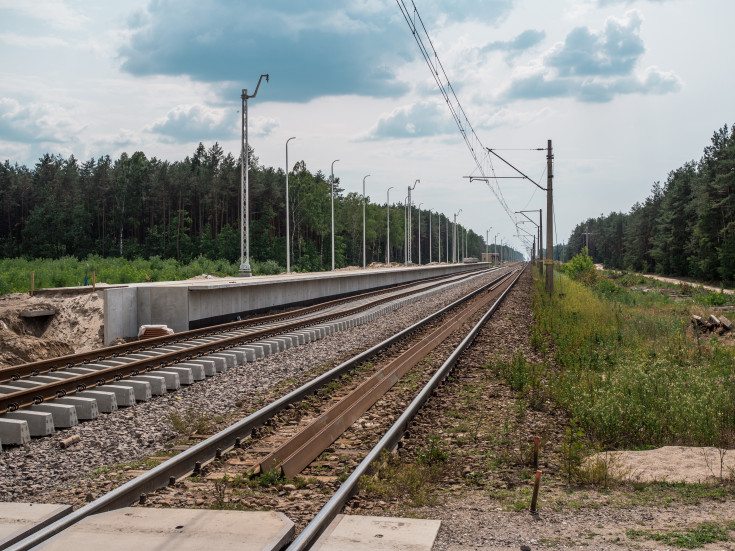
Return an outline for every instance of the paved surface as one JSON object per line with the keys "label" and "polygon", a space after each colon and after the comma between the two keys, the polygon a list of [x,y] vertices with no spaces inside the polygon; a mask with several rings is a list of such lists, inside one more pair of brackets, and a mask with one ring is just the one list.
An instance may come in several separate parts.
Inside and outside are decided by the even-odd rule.
{"label": "paved surface", "polygon": [[41,527],[49,524],[71,512],[72,508],[70,505],[19,503],[9,503],[1,502],[0,507],[0,550],[22,539],[21,535],[30,527],[35,525]]}
{"label": "paved surface", "polygon": [[389,517],[374,517],[351,515],[338,515],[330,526],[313,546],[311,551],[430,551],[438,533],[441,521],[437,520],[416,519]]}
{"label": "paved surface", "polygon": [[219,511],[200,509],[157,509],[136,507],[122,509],[90,516],[35,549],[47,551],[98,551],[102,549],[106,551],[199,551],[213,549],[220,551],[264,551],[278,550],[293,537],[294,524],[281,513],[270,512]]}

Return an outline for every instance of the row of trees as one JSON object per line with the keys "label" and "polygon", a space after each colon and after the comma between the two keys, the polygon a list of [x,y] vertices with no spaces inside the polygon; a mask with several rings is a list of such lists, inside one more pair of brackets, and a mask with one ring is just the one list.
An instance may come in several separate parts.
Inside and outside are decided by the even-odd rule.
{"label": "row of trees", "polygon": [[[46,154],[32,169],[5,161],[0,167],[0,253],[1,257],[54,258],[70,255],[83,258],[90,254],[105,256],[174,258],[184,263],[199,256],[238,262],[240,255],[240,158],[225,154],[217,142],[207,150],[201,143],[193,155],[181,161],[172,162],[146,157],[144,153],[122,154],[116,161],[107,156],[80,162],[73,156],[67,159]],[[303,161],[296,163],[289,177],[290,222],[293,267],[306,272],[331,268],[331,233],[330,184],[321,171],[310,172]],[[285,173],[280,169],[262,167],[250,150],[250,250],[252,259],[261,261],[274,260],[283,266],[286,262]],[[362,196],[356,193],[346,193],[335,180],[335,266],[362,265]],[[386,262],[386,206],[367,202],[366,209],[366,262]],[[404,204],[390,205],[390,260],[403,262],[405,248]],[[413,262],[418,262],[417,236],[420,218],[421,261],[429,260],[429,212],[412,209]],[[431,226],[432,260],[436,261],[441,247],[441,258],[446,261],[447,231],[453,227],[445,215],[433,213]],[[483,237],[458,225],[458,233],[467,235],[467,255],[479,257],[486,249]],[[503,253],[509,258],[513,251],[506,249]]]}
{"label": "row of trees", "polygon": [[572,256],[582,250],[588,240],[590,254],[596,262],[602,262],[606,267],[697,278],[711,281],[720,280],[729,283],[735,282],[735,125],[730,128],[726,125],[714,133],[699,162],[692,161],[671,172],[663,185],[659,182],[654,183],[650,194],[643,203],[636,203],[629,213],[613,213],[578,224],[569,238],[567,255]]}

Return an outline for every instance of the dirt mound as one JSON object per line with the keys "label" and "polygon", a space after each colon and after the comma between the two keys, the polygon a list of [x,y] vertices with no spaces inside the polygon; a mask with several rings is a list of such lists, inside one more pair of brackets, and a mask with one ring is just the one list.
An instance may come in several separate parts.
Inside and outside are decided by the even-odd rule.
{"label": "dirt mound", "polygon": [[[97,292],[86,292],[78,295],[47,295],[30,297],[26,294],[19,293],[0,296],[0,334],[0,365],[13,365],[59,355],[86,351],[101,347],[103,343],[103,301]],[[40,313],[44,314],[54,312],[50,315],[33,315]]]}

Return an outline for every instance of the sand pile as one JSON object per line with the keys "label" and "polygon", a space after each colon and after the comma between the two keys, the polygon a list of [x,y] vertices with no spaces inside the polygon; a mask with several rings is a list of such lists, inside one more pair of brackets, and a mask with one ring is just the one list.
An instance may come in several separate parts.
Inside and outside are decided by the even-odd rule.
{"label": "sand pile", "polygon": [[[20,293],[0,296],[0,365],[13,365],[60,355],[86,351],[101,347],[103,343],[103,301],[99,294],[91,292],[73,295],[38,295],[33,297]],[[31,312],[41,310],[55,310],[52,316],[31,317],[23,316],[22,312]]]}

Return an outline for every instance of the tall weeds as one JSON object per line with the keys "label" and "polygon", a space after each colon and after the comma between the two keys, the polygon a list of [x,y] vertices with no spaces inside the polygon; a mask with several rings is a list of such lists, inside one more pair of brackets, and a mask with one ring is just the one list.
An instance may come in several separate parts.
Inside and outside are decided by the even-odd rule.
{"label": "tall weeds", "polygon": [[687,332],[687,322],[680,309],[665,307],[659,298],[641,298],[640,302],[626,288],[612,289],[608,280],[600,289],[564,279],[564,297],[545,295],[542,282],[537,282],[534,300],[535,328],[532,341],[537,348],[554,351],[554,358],[561,369],[552,376],[547,376],[549,393],[554,401],[566,408],[585,433],[601,444],[614,447],[670,444],[725,445],[730,441],[735,425],[735,354],[714,341],[698,342],[696,336]]}

